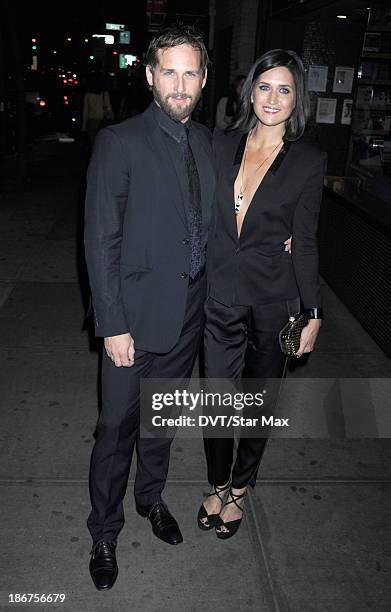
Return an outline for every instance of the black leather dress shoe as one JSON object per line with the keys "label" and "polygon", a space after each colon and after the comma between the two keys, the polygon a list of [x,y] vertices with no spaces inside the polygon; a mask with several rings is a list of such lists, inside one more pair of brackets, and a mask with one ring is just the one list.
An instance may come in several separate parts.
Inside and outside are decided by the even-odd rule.
{"label": "black leather dress shoe", "polygon": [[169,544],[175,545],[181,543],[183,539],[182,535],[177,522],[168,509],[164,502],[160,501],[153,505],[149,512],[148,517],[151,523],[153,533],[159,538]]}
{"label": "black leather dress shoe", "polygon": [[95,586],[99,590],[103,590],[112,588],[118,576],[118,567],[115,553],[116,543],[103,540],[101,540],[94,544],[91,553],[91,557],[89,566],[90,574]]}

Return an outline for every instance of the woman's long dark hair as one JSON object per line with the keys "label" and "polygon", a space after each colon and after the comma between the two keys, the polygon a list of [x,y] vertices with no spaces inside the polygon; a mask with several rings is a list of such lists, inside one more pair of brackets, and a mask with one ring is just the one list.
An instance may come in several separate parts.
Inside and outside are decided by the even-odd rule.
{"label": "woman's long dark hair", "polygon": [[291,72],[295,87],[295,107],[290,117],[286,122],[286,128],[284,139],[293,141],[299,139],[303,134],[308,119],[310,114],[310,105],[306,82],[305,70],[301,59],[293,50],[274,49],[267,52],[255,61],[249,72],[243,85],[240,97],[238,113],[234,121],[228,130],[236,130],[247,132],[256,126],[258,119],[254,112],[251,101],[251,97],[254,84],[260,75],[268,70],[278,67],[286,67]]}

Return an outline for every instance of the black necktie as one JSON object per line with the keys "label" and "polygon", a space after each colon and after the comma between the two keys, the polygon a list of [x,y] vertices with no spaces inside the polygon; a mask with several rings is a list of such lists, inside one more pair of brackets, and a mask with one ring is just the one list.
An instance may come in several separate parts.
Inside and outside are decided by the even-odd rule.
{"label": "black necktie", "polygon": [[194,279],[200,271],[202,266],[202,222],[201,199],[201,192],[199,176],[193,153],[188,138],[188,130],[186,127],[185,132],[186,135],[183,140],[183,146],[185,165],[188,180],[189,190],[189,198],[188,221],[191,248],[190,265],[190,277]]}

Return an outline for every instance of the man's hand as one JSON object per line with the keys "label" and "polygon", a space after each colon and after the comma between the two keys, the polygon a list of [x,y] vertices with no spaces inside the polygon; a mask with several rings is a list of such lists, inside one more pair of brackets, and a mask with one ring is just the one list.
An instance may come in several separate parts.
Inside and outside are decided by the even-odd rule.
{"label": "man's hand", "polygon": [[291,255],[291,248],[292,240],[292,236],[291,236],[284,242],[285,248],[285,252],[289,252]]}
{"label": "man's hand", "polygon": [[134,342],[132,336],[128,333],[110,337],[105,337],[104,342],[105,349],[108,356],[114,363],[116,367],[131,367],[134,363]]}
{"label": "man's hand", "polygon": [[298,352],[296,353],[296,357],[301,357],[305,353],[309,353],[313,351],[314,345],[321,326],[321,319],[310,319],[308,325],[305,326],[302,331],[301,336],[300,344]]}

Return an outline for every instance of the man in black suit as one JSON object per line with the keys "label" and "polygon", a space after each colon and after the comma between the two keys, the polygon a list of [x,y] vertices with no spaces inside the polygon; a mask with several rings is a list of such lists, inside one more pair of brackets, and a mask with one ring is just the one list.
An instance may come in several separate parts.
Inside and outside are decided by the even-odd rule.
{"label": "man in black suit", "polygon": [[137,512],[150,520],[154,534],[169,544],[179,544],[182,540],[180,528],[161,497],[167,477],[171,439],[140,437],[140,379],[190,377],[193,368],[201,335],[203,302],[205,293],[205,251],[214,195],[215,181],[209,130],[189,119],[206,82],[208,58],[202,38],[190,28],[180,27],[164,31],[152,40],[147,53],[146,77],[155,99],[144,113],[120,124],[105,128],[98,134],[88,172],[85,225],[86,257],[92,294],[96,335],[104,337],[102,372],[102,408],[97,425],[96,440],[91,459],[90,490],[92,509],[88,519],[88,526],[93,539],[90,572],[95,585],[99,590],[113,587],[118,571],[115,554],[117,536],[124,523],[123,504],[134,446],[137,451],[137,469],[134,489]]}

